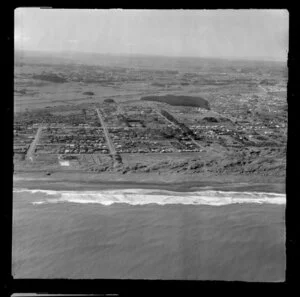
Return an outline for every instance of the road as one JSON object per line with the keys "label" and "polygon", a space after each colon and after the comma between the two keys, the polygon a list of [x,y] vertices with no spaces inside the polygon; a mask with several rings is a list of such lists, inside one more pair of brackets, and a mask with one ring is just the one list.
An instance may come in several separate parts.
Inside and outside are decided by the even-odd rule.
{"label": "road", "polygon": [[35,150],[35,148],[39,140],[43,127],[41,126],[40,126],[37,131],[34,139],[30,145],[30,146],[27,152],[26,157],[27,160],[33,161],[34,154]]}
{"label": "road", "polygon": [[109,149],[111,154],[114,155],[116,154],[116,151],[113,144],[111,140],[105,123],[102,117],[100,110],[97,108],[95,108],[100,122],[103,129],[108,146]]}
{"label": "road", "polygon": [[122,107],[118,104],[117,107],[117,111],[115,112],[119,115],[122,115],[123,113]]}
{"label": "road", "polygon": [[[164,116],[160,111],[155,110],[156,112],[171,124],[176,127],[180,128],[181,130],[181,127],[177,125]],[[195,140],[190,136],[188,136],[193,143],[201,149],[204,149],[204,147],[202,146]]]}
{"label": "road", "polygon": [[269,91],[260,85],[259,86],[265,93],[269,93],[267,92]]}

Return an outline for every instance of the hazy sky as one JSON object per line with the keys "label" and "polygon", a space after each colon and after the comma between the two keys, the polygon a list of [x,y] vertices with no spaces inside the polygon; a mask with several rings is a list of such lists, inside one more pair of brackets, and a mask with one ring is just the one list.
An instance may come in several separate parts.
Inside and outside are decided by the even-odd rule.
{"label": "hazy sky", "polygon": [[120,54],[126,54],[135,53],[152,55],[211,57],[256,58],[287,60],[288,42],[288,24],[289,16],[287,10],[88,10],[17,8],[15,12],[15,49],[54,51],[73,51]]}

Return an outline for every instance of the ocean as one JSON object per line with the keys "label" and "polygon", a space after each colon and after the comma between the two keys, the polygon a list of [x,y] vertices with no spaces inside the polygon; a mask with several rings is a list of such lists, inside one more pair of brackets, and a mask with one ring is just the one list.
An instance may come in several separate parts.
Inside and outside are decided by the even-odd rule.
{"label": "ocean", "polygon": [[66,191],[14,189],[13,200],[13,223],[12,270],[14,278],[23,278],[106,279],[157,279],[180,280],[216,280],[260,282],[279,282],[285,280],[286,255],[285,250],[285,194],[276,193],[219,191],[203,187],[192,191],[179,192],[166,190],[144,189],[132,189],[88,191]]}

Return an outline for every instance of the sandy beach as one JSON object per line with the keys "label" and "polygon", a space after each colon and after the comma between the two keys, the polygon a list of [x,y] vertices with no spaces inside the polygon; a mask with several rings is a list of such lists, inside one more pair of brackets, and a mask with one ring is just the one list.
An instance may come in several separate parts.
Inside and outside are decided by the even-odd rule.
{"label": "sandy beach", "polygon": [[229,175],[224,176],[184,175],[172,174],[163,176],[156,174],[132,174],[128,175],[112,174],[68,173],[57,172],[53,173],[49,176],[44,173],[39,172],[35,173],[18,173],[13,176],[13,184],[14,188],[69,190],[94,190],[115,189],[138,188],[161,189],[177,191],[190,191],[197,190],[197,187],[210,187],[211,189],[227,191],[233,190],[236,191],[257,191],[262,192],[285,193],[285,181],[283,178],[263,176],[239,176]]}

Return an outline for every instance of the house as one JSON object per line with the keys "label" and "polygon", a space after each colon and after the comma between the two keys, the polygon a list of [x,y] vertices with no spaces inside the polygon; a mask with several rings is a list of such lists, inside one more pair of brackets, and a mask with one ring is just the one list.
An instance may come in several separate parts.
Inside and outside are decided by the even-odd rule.
{"label": "house", "polygon": [[60,165],[63,166],[70,166],[70,162],[66,160],[59,160]]}

